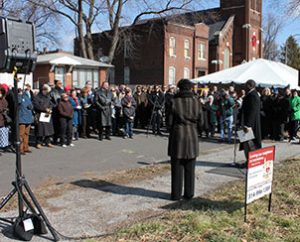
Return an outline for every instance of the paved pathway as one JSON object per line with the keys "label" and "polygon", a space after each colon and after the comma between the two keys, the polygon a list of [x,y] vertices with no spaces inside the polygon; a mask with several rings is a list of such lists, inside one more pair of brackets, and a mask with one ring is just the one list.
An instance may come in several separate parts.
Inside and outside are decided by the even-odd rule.
{"label": "paved pathway", "polygon": [[[57,151],[43,151],[48,154],[38,151],[43,157],[40,167],[33,170],[26,168],[26,173],[32,174],[42,171],[45,165],[49,170],[51,165],[47,163],[50,155],[62,160],[53,162],[52,172],[57,172],[56,176],[75,176],[71,179],[75,188],[55,198],[51,198],[47,200],[46,212],[55,227],[65,234],[74,236],[93,235],[109,232],[112,228],[133,220],[137,217],[141,218],[147,215],[163,211],[172,203],[169,199],[170,183],[170,173],[168,172],[144,180],[127,182],[126,184],[120,183],[111,183],[85,176],[84,171],[96,171],[103,175],[102,166],[106,172],[116,168],[119,170],[144,164],[155,161],[168,159],[165,154],[166,140],[159,137],[150,137],[146,140],[144,136],[139,136],[133,141],[125,141],[116,140],[98,145],[98,141],[90,141],[79,146],[71,153],[64,155]],[[238,170],[226,170],[223,165],[232,162],[233,150],[232,146],[207,143],[200,143],[203,152],[198,159],[196,173],[196,196],[200,196],[228,182],[238,179],[242,173]],[[276,144],[277,161],[293,156],[298,156],[300,152],[299,145]],[[9,229],[2,224],[4,236],[0,235],[0,242],[12,241],[9,238]],[[108,155],[100,158],[97,154],[106,154],[111,152],[112,158]],[[35,164],[36,162],[24,159],[24,162],[28,162],[28,166]],[[243,160],[243,153],[239,152],[237,160]],[[228,172],[234,176],[219,175],[224,173]],[[0,216],[10,216],[14,213],[5,213]],[[86,153],[85,149],[92,151],[93,155]],[[40,238],[36,238],[32,241],[45,241]],[[52,173],[47,171],[47,175]]]}

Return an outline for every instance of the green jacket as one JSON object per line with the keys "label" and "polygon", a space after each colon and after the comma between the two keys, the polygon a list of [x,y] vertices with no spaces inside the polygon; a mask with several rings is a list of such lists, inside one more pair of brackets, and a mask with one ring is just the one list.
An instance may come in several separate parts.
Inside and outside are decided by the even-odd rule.
{"label": "green jacket", "polygon": [[235,103],[233,99],[234,98],[228,97],[230,98],[221,101],[220,106],[221,104],[220,110],[221,108],[221,115],[226,118],[233,115],[233,108]]}
{"label": "green jacket", "polygon": [[296,97],[291,97],[289,101],[290,101],[290,106],[292,111],[291,115],[291,119],[294,120],[300,120],[300,97],[298,96],[294,96]]}

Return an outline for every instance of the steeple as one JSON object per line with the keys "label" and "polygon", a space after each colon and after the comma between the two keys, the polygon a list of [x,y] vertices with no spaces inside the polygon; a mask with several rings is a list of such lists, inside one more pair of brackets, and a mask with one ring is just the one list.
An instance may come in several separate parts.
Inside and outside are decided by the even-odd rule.
{"label": "steeple", "polygon": [[262,0],[220,0],[221,13],[224,17],[228,18],[231,16],[235,16],[234,25],[234,32],[233,51],[234,49],[233,64],[238,65],[244,61],[248,61],[260,58],[262,57]]}

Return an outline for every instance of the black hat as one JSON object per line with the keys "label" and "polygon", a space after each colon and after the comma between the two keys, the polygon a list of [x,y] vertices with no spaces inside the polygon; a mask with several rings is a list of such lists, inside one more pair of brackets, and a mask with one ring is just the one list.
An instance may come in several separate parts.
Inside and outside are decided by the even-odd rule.
{"label": "black hat", "polygon": [[193,83],[188,79],[181,79],[178,83],[177,85],[178,87],[181,91],[184,90],[191,90],[193,87]]}

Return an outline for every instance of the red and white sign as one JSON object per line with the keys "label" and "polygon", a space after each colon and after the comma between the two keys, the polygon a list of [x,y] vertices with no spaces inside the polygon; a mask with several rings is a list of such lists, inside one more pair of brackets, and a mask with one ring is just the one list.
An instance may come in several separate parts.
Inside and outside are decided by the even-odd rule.
{"label": "red and white sign", "polygon": [[269,147],[250,152],[249,151],[248,164],[247,187],[247,194],[246,203],[248,204],[267,195],[272,193],[273,168],[275,153],[275,146]]}

